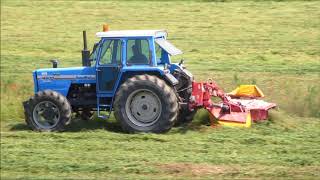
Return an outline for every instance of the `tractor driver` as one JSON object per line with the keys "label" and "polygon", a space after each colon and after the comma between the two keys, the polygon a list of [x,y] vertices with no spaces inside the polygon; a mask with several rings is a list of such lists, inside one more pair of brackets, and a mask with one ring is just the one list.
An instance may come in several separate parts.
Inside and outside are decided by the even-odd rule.
{"label": "tractor driver", "polygon": [[130,63],[137,64],[148,64],[149,62],[146,56],[140,52],[137,46],[135,45],[133,45],[132,48],[133,55],[129,60]]}

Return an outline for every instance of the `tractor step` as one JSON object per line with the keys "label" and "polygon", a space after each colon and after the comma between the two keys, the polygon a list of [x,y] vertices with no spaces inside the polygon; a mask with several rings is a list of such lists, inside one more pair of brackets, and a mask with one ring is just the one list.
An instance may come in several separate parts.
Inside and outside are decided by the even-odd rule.
{"label": "tractor step", "polygon": [[109,119],[110,116],[108,115],[98,115],[98,118],[105,119]]}
{"label": "tractor step", "polygon": [[100,104],[99,107],[110,107],[112,105],[106,104]]}
{"label": "tractor step", "polygon": [[[109,118],[111,114],[113,101],[112,99],[111,104],[100,104],[101,100],[100,98],[104,98],[104,96],[100,96],[102,95],[100,93],[97,97],[97,116],[100,118],[105,119],[109,119]],[[101,115],[101,111],[108,111],[108,114],[106,115]]]}
{"label": "tractor step", "polygon": [[[109,119],[109,118],[111,114],[111,107],[112,109],[111,105],[107,104],[98,104],[97,111],[98,115],[96,115],[100,118],[105,119]],[[101,111],[103,110],[108,111],[108,114],[106,115],[101,115]]]}

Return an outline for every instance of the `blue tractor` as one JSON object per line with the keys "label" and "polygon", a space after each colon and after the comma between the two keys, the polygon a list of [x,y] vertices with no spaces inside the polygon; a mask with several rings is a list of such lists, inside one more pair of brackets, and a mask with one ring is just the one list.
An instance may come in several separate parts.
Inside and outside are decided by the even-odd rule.
{"label": "blue tractor", "polygon": [[[183,67],[183,60],[179,63],[171,63],[170,57],[183,53],[167,40],[167,32],[163,30],[133,30],[111,31],[107,30],[96,34],[101,40],[94,45],[92,52],[87,49],[86,32],[83,32],[84,46],[82,53],[82,67],[58,68],[56,59],[52,61],[53,67],[33,71],[34,89],[35,95],[23,103],[25,111],[25,119],[29,127],[36,131],[62,131],[71,120],[72,114],[77,114],[85,119],[89,119],[95,110],[100,118],[108,118],[113,110],[115,118],[121,123],[123,130],[130,133],[135,132],[150,132],[159,133],[168,131],[174,124],[186,122],[191,120],[195,112],[188,108],[188,104],[192,91],[193,75]],[[102,111],[108,112],[103,115]]]}

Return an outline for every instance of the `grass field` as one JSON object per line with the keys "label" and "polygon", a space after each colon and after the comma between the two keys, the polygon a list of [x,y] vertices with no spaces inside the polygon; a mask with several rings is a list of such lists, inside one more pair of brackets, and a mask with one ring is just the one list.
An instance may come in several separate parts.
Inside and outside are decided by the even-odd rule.
{"label": "grass field", "polygon": [[[178,179],[247,178],[259,178],[318,179],[320,175],[320,14],[320,1],[285,1],[281,2],[265,1],[202,2],[188,1],[118,1],[27,1],[3,0],[1,4],[1,179],[164,179],[173,178]],[[169,40],[185,52],[174,60],[185,58],[186,64],[198,80],[205,80],[209,77],[214,78],[226,91],[230,91],[239,84],[255,83],[263,90],[268,101],[276,102],[279,106],[278,110],[272,112],[269,121],[257,124],[252,129],[244,129],[225,127],[210,128],[207,124],[207,114],[203,111],[199,112],[191,125],[174,128],[167,134],[138,134],[130,135],[122,133],[119,124],[112,118],[108,122],[98,119],[86,122],[75,118],[65,133],[40,133],[32,132],[26,127],[21,103],[33,93],[32,70],[51,66],[48,60],[59,57],[61,67],[81,66],[82,30],[86,28],[91,46],[98,39],[94,37],[95,32],[100,31],[102,23],[109,23],[112,29],[167,29],[169,33]]]}

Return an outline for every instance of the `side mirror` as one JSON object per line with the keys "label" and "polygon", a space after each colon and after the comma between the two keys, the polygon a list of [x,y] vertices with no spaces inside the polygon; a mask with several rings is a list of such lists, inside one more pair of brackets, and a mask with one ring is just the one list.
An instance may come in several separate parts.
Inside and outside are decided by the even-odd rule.
{"label": "side mirror", "polygon": [[93,47],[92,53],[94,53],[99,44],[100,43],[95,43]]}
{"label": "side mirror", "polygon": [[60,62],[56,59],[53,59],[49,61],[52,63],[52,68],[57,68],[57,67],[59,63]]}
{"label": "side mirror", "polygon": [[91,65],[91,62],[97,59],[95,59],[96,57],[95,58],[96,55],[96,49],[98,48],[99,44],[100,43],[95,43],[93,47],[93,49],[89,57],[89,60],[88,65],[92,66]]}
{"label": "side mirror", "polygon": [[179,66],[183,64],[184,63],[184,59],[181,59],[179,63]]}

